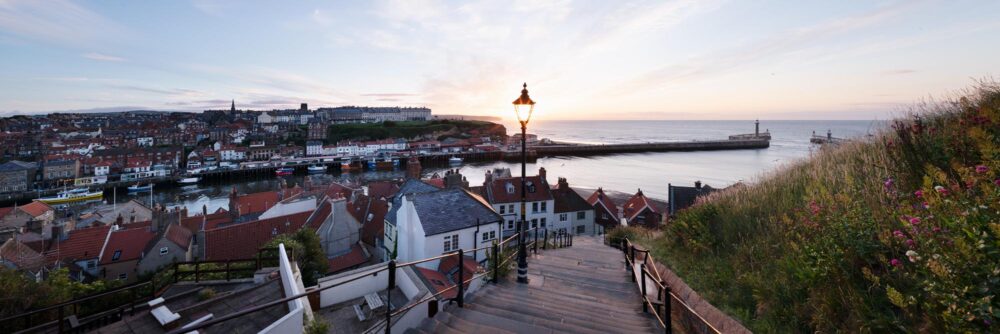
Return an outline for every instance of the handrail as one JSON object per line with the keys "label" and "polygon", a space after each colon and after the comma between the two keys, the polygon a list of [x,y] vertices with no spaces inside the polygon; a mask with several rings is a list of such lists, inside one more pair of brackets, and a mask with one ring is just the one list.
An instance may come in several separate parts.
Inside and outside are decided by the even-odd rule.
{"label": "handrail", "polygon": [[[723,333],[709,322],[682,299],[672,292],[670,288],[660,276],[655,264],[655,260],[651,257],[649,250],[637,249],[635,245],[627,238],[623,238],[622,247],[623,252],[630,271],[634,270],[635,262],[635,252],[640,252],[644,253],[643,260],[640,264],[640,280],[637,285],[642,295],[643,305],[643,311],[647,312],[648,308],[653,308],[652,313],[657,320],[665,329],[670,334],[672,330],[671,307],[673,300],[676,300],[679,304],[685,308],[686,312],[695,316],[703,324],[714,333]],[[653,278],[653,283],[660,289],[657,293],[657,299],[663,302],[664,311],[662,317],[655,304],[650,301],[646,291],[646,277]],[[653,272],[647,269],[651,264],[653,268]],[[635,278],[634,273],[630,276]]]}

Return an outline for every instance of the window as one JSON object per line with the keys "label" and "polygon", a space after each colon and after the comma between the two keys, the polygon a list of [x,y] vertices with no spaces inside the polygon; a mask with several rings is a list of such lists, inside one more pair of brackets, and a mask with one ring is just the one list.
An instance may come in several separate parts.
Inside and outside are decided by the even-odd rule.
{"label": "window", "polygon": [[116,261],[120,258],[121,254],[121,250],[117,250],[113,253],[112,260],[112,261]]}
{"label": "window", "polygon": [[496,231],[490,231],[486,232],[483,232],[482,235],[482,241],[486,241],[494,239],[496,235]]}
{"label": "window", "polygon": [[454,234],[454,235],[444,237],[444,252],[449,252],[455,250],[459,248],[458,234]]}
{"label": "window", "polygon": [[563,222],[568,220],[568,215],[564,213],[559,215],[559,221]]}
{"label": "window", "polygon": [[88,260],[86,264],[86,268],[91,269],[96,267],[96,260]]}
{"label": "window", "polygon": [[169,249],[168,247],[162,247],[159,249],[159,253],[162,257],[162,255],[166,255],[168,253]]}
{"label": "window", "polygon": [[536,228],[537,226],[538,220],[536,219],[532,219],[531,222],[531,228]]}
{"label": "window", "polygon": [[576,227],[576,233],[579,234],[583,234],[586,232],[585,225],[580,225]]}
{"label": "window", "polygon": [[546,212],[547,210],[547,202],[541,202],[541,212]]}
{"label": "window", "polygon": [[579,211],[578,213],[577,211],[577,215],[576,219],[579,220],[584,220],[586,217],[586,212],[584,211]]}
{"label": "window", "polygon": [[127,280],[128,276],[127,273],[122,273],[118,275],[118,279],[121,280]]}
{"label": "window", "polygon": [[506,206],[505,205],[501,205],[500,208],[499,212],[500,214],[504,214],[506,213],[505,210]]}
{"label": "window", "polygon": [[607,220],[608,218],[608,217],[607,213],[602,213],[602,219]]}
{"label": "window", "polygon": [[495,239],[496,237],[496,231],[490,231],[490,239]]}
{"label": "window", "polygon": [[514,206],[514,204],[510,204],[508,207],[508,211],[511,213],[515,213]]}
{"label": "window", "polygon": [[539,205],[538,202],[533,202],[532,205],[532,211],[533,213],[537,213],[539,209]]}
{"label": "window", "polygon": [[547,227],[546,226],[546,218],[541,218],[540,221],[540,226],[543,228]]}
{"label": "window", "polygon": [[508,220],[507,223],[507,229],[510,230],[514,228],[514,220]]}

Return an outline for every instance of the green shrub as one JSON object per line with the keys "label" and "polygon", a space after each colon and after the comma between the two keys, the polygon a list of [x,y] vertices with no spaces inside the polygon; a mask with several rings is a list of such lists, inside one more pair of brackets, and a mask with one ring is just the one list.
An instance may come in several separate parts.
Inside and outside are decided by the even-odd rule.
{"label": "green shrub", "polygon": [[330,325],[324,320],[318,316],[314,316],[313,320],[309,321],[306,326],[304,332],[306,334],[325,334],[330,332]]}
{"label": "green shrub", "polygon": [[996,332],[1000,315],[1000,302],[995,296],[1000,287],[1000,171],[1000,87],[986,82],[969,95],[955,101],[919,107],[914,116],[892,122],[891,128],[873,137],[821,149],[809,159],[787,167],[746,186],[734,187],[710,196],[700,204],[679,213],[664,230],[663,236],[650,241],[655,258],[665,262],[707,300],[740,320],[754,332]]}
{"label": "green shrub", "polygon": [[210,288],[203,288],[205,289],[201,289],[198,293],[198,299],[199,301],[203,301],[211,299],[215,297],[216,296],[216,292],[214,289]]}

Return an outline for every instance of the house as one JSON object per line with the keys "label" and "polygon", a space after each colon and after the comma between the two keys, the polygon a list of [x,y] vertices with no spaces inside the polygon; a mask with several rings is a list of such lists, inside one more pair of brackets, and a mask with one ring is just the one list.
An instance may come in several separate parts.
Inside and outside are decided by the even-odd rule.
{"label": "house", "polygon": [[654,205],[643,193],[640,188],[636,194],[627,200],[622,206],[623,219],[627,225],[635,226],[637,225],[652,228],[659,227],[662,222],[663,215],[661,210]]}
{"label": "house", "polygon": [[367,262],[371,256],[370,252],[359,242],[361,238],[362,222],[351,214],[345,197],[325,197],[323,203],[310,220],[307,225],[314,230],[319,237],[324,252],[328,259],[328,273],[333,273],[357,267]]}
{"label": "house", "polygon": [[142,274],[156,271],[169,265],[174,262],[185,261],[190,261],[192,258],[192,242],[193,232],[178,223],[169,223],[163,233],[158,233],[146,250],[144,256],[138,263],[138,273]]}
{"label": "house", "polygon": [[362,225],[361,230],[360,241],[367,248],[369,252],[382,261],[387,261],[390,253],[386,252],[384,235],[385,227],[385,219],[389,209],[389,203],[386,197],[366,195],[360,195],[353,201],[347,205],[347,209],[352,216]]}
{"label": "house", "polygon": [[0,266],[4,266],[18,270],[36,281],[41,281],[44,277],[47,271],[45,258],[43,255],[14,238],[10,238],[0,246]]}
{"label": "house", "polygon": [[[448,188],[432,192],[402,194],[401,206],[395,212],[396,216],[394,223],[397,228],[398,247],[397,260],[410,261],[428,258],[462,249],[471,250],[491,243],[500,237],[500,230],[503,217],[498,214],[485,199],[462,188]],[[486,260],[486,249],[480,251],[467,253],[477,259]],[[438,267],[438,261],[429,261],[417,265],[429,269]]]}
{"label": "house", "polygon": [[596,224],[595,217],[595,209],[581,196],[569,186],[566,178],[560,177],[558,180],[557,185],[553,187],[552,192],[554,200],[554,209],[555,221],[552,225],[554,230],[561,234],[570,233],[578,235],[595,235],[604,233],[602,227]]}
{"label": "house", "polygon": [[[521,195],[522,183],[520,177],[501,177],[509,175],[509,171],[500,173],[500,178],[491,171],[487,171],[483,186],[480,190],[481,194],[503,218],[505,222],[503,228],[504,236],[511,235],[516,232],[517,222],[521,217]],[[540,167],[538,175],[526,177],[524,182],[526,203],[525,212],[525,218],[528,225],[528,229],[537,227],[548,228],[548,224],[554,221],[554,201],[550,187],[546,179],[546,170]]]}
{"label": "house", "polygon": [[48,249],[43,253],[48,263],[60,262],[73,264],[83,272],[70,272],[76,280],[84,280],[85,276],[97,277],[99,273],[98,265],[105,245],[111,233],[112,227],[111,225],[78,229],[68,232],[66,236],[53,236],[53,240],[49,245]]}
{"label": "house", "polygon": [[61,180],[72,179],[79,177],[79,173],[80,165],[78,160],[61,159],[57,160],[53,160],[44,162],[42,175],[45,182],[51,185],[55,185],[57,181]]}
{"label": "house", "polygon": [[105,206],[96,211],[101,215],[97,220],[104,225],[115,224],[113,223],[125,224],[138,222],[151,221],[153,218],[153,209],[149,207],[141,201],[137,199],[133,199],[128,202],[109,206]]}
{"label": "house", "polygon": [[99,259],[101,278],[107,280],[119,280],[126,284],[137,281],[139,275],[138,268],[139,261],[144,257],[147,244],[154,239],[156,233],[147,226],[113,230],[109,235],[107,242],[102,251]]}
{"label": "house", "polygon": [[621,224],[619,209],[614,200],[604,193],[603,189],[599,187],[587,200],[588,204],[594,208],[595,212],[595,219],[596,223],[602,226],[604,230],[610,230]]}
{"label": "house", "polygon": [[24,162],[15,160],[0,164],[0,193],[19,192],[34,189],[35,174],[37,170],[37,164],[30,162]]}
{"label": "house", "polygon": [[202,242],[197,246],[201,248],[198,253],[202,255],[202,260],[252,259],[257,255],[259,249],[276,236],[287,233],[292,233],[303,227],[313,212],[304,212],[291,215],[252,221],[204,230],[197,239]]}
{"label": "house", "polygon": [[111,168],[113,164],[111,161],[101,161],[94,165],[93,175],[98,176],[106,176],[111,174]]}
{"label": "house", "polygon": [[17,206],[0,209],[0,231],[13,231],[17,233],[25,233],[29,231],[41,232],[44,227],[52,223],[55,217],[54,209],[45,203],[37,201],[21,206]]}
{"label": "house", "polygon": [[306,156],[315,156],[324,155],[324,146],[322,141],[316,140],[310,140],[306,142]]}
{"label": "house", "polygon": [[720,190],[711,187],[707,185],[703,185],[700,181],[695,181],[694,187],[680,186],[674,186],[668,183],[668,214],[671,216],[675,215],[677,211],[687,208],[696,203],[698,198]]}
{"label": "house", "polygon": [[383,227],[383,239],[382,246],[386,260],[394,258],[399,246],[398,241],[398,231],[396,223],[398,210],[403,206],[403,200],[404,196],[410,194],[427,193],[439,191],[441,189],[431,185],[422,181],[417,178],[409,178],[400,186],[400,190],[391,199],[388,204],[388,211],[385,217],[385,223]]}

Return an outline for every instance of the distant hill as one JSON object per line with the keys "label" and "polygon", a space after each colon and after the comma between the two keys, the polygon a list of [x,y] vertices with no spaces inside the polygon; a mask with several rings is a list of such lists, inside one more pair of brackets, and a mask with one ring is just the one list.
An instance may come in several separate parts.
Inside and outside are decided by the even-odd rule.
{"label": "distant hill", "polygon": [[916,332],[939,333],[1000,331],[1000,228],[1000,89],[994,82],[975,87],[967,96],[940,104],[917,107],[911,117],[897,120],[879,136],[822,149],[810,159],[788,167],[745,187],[734,187],[715,194],[672,219],[659,238],[648,240],[657,259],[661,259],[712,304],[734,316],[755,332]]}
{"label": "distant hill", "polygon": [[445,137],[466,138],[473,136],[493,136],[506,137],[506,130],[504,125],[483,121],[435,120],[433,121],[418,121],[371,123],[333,124],[328,127],[327,138],[328,142],[333,143],[343,140],[375,140],[393,138],[413,139],[417,138],[434,139],[441,139]]}

